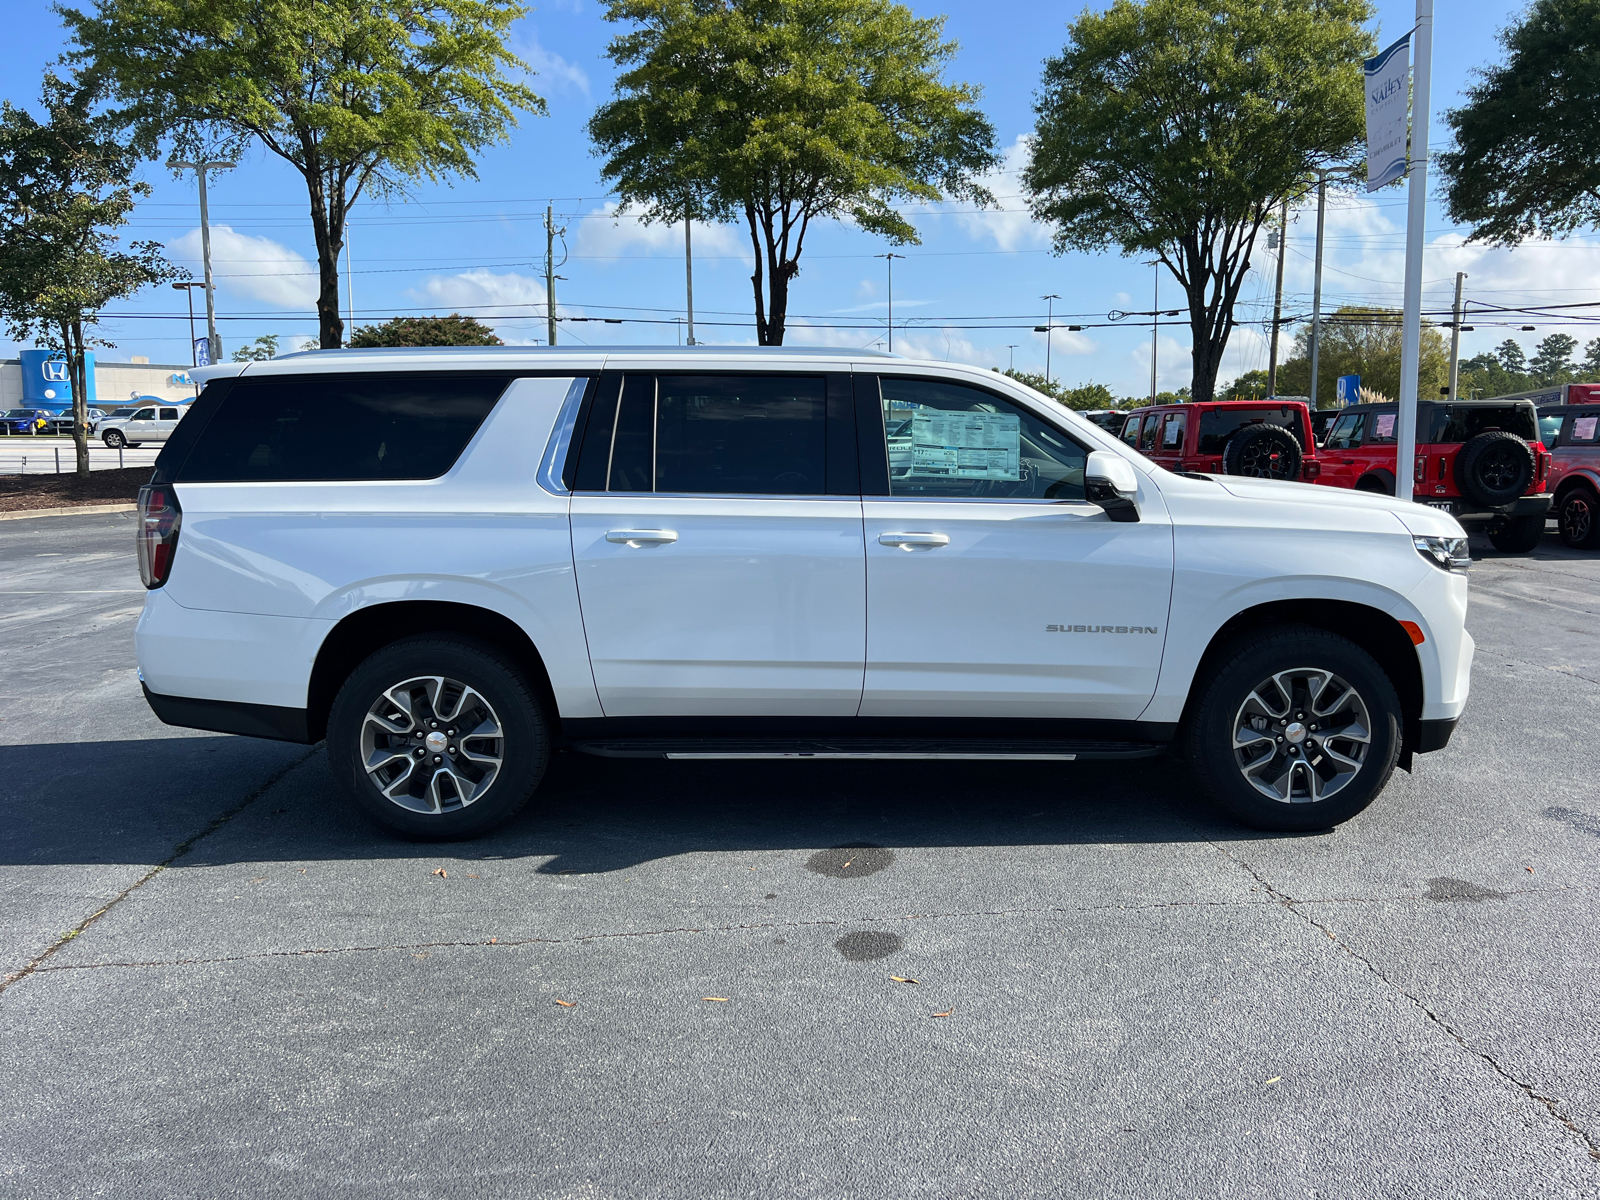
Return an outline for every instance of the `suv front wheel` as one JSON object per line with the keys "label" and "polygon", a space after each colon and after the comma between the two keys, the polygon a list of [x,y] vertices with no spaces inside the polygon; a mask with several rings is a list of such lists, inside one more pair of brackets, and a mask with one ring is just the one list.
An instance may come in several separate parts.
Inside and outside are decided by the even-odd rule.
{"label": "suv front wheel", "polygon": [[1234,643],[1212,667],[1188,719],[1183,748],[1200,784],[1230,816],[1251,827],[1278,832],[1305,832],[1333,827],[1365,809],[1386,785],[1401,750],[1402,713],[1394,685],[1372,657],[1350,640],[1312,627],[1284,626],[1249,635]]}
{"label": "suv front wheel", "polygon": [[521,670],[487,644],[462,635],[440,634],[409,638],[380,649],[359,665],[340,689],[328,717],[327,742],[329,762],[338,783],[367,817],[386,830],[414,840],[441,841],[475,837],[507,821],[525,805],[542,778],[549,757],[550,737],[538,702]]}

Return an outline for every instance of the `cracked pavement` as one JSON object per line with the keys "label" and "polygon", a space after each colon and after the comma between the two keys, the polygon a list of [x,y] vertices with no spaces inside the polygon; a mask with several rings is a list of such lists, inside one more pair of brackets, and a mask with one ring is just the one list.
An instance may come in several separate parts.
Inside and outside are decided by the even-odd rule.
{"label": "cracked pavement", "polygon": [[0,1115],[0,1193],[22,1196],[930,1196],[1600,1197],[1600,922],[1600,782],[1589,741],[1600,712],[1600,560],[1548,544],[1527,558],[1484,554],[1473,570],[1471,626],[1480,648],[1469,712],[1448,751],[1424,757],[1361,817],[1329,834],[1272,838],[1226,824],[1203,807],[1173,764],[663,763],[557,756],[541,799],[505,830],[473,843],[423,847],[385,839],[336,801],[320,750],[164,728],[145,709],[134,674],[130,634],[140,598],[125,515],[19,521],[0,531],[0,762],[0,1059],[9,1101]]}

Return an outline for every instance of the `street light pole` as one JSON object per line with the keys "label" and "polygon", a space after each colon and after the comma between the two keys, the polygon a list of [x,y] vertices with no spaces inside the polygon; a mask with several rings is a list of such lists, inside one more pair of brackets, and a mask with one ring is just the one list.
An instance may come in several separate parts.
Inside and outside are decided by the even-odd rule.
{"label": "street light pole", "polygon": [[696,345],[694,329],[693,289],[692,270],[691,217],[686,208],[685,215],[685,252],[687,319],[687,345],[692,346]]}
{"label": "street light pole", "polygon": [[[188,312],[190,333],[191,359],[191,368],[198,366],[195,342],[194,309],[192,295],[192,289],[196,287],[203,287],[205,284],[189,281],[187,282],[174,282],[171,286],[176,290],[184,291],[188,301]],[[198,384],[191,376],[191,382],[197,397],[199,392]]]}
{"label": "street light pole", "polygon": [[893,318],[892,295],[892,264],[894,259],[907,257],[893,253],[886,253],[875,256],[886,260],[888,269],[888,352],[893,354]]}
{"label": "street light pole", "polygon": [[1448,398],[1452,401],[1457,399],[1459,364],[1459,343],[1463,317],[1463,285],[1468,273],[1456,272],[1451,342]]}
{"label": "street light pole", "polygon": [[1056,294],[1049,294],[1041,297],[1047,300],[1047,324],[1046,328],[1047,338],[1047,365],[1046,375],[1047,381],[1054,381],[1051,369],[1051,351],[1053,340],[1053,300],[1061,297]]}
{"label": "street light pole", "polygon": [[1157,390],[1158,339],[1160,314],[1159,307],[1159,260],[1150,264],[1155,268],[1153,302],[1151,393],[1151,405],[1156,404]]}
{"label": "street light pole", "polygon": [[209,358],[212,363],[220,362],[222,353],[222,345],[216,329],[215,318],[214,288],[209,227],[207,185],[207,171],[231,169],[235,166],[233,162],[201,160],[195,162],[169,161],[167,165],[174,169],[190,169],[196,172],[198,183],[206,306]]}

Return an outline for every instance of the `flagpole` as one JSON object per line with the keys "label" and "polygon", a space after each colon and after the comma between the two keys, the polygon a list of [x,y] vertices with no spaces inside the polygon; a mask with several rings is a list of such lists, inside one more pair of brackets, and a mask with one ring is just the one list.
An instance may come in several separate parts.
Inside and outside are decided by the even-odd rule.
{"label": "flagpole", "polygon": [[1396,462],[1395,495],[1402,500],[1413,500],[1420,345],[1420,315],[1425,224],[1433,0],[1416,0],[1415,55],[1412,79],[1411,134],[1408,157],[1408,211],[1404,283],[1400,387],[1396,433]]}

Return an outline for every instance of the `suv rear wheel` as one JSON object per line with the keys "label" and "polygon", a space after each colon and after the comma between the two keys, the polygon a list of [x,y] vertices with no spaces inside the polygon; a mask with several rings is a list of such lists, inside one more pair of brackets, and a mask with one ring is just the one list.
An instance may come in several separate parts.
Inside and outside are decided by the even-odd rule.
{"label": "suv rear wheel", "polygon": [[1540,515],[1510,518],[1489,533],[1491,544],[1502,553],[1525,553],[1537,548],[1544,536],[1546,516]]}
{"label": "suv rear wheel", "polygon": [[1558,528],[1563,544],[1575,549],[1593,549],[1600,545],[1600,507],[1595,492],[1589,488],[1580,485],[1575,487],[1562,498],[1558,510]]}
{"label": "suv rear wheel", "polygon": [[367,817],[386,830],[416,840],[453,840],[480,835],[509,819],[525,805],[543,776],[551,743],[545,719],[527,680],[516,666],[487,644],[461,635],[439,634],[408,638],[377,651],[358,666],[338,692],[329,715],[327,741],[329,760],[337,782]]}
{"label": "suv rear wheel", "polygon": [[1270,831],[1301,832],[1330,828],[1365,810],[1387,783],[1401,750],[1402,713],[1394,685],[1372,657],[1350,640],[1309,626],[1283,626],[1248,635],[1233,643],[1213,666],[1184,732],[1184,752],[1201,785],[1227,813],[1246,825]]}

